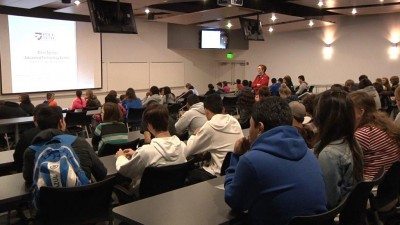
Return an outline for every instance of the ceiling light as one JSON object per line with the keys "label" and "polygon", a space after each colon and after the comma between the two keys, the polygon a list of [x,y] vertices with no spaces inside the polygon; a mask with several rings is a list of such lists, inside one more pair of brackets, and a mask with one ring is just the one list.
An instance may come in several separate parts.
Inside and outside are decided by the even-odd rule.
{"label": "ceiling light", "polygon": [[81,2],[79,0],[75,0],[74,3],[75,5],[79,5]]}
{"label": "ceiling light", "polygon": [[273,13],[271,17],[271,20],[274,22],[277,18],[275,15],[275,13]]}
{"label": "ceiling light", "polygon": [[381,3],[385,2],[383,1],[385,0],[380,0]]}
{"label": "ceiling light", "polygon": [[318,0],[320,1],[316,4],[320,7],[322,7],[324,4],[322,0]]}
{"label": "ceiling light", "polygon": [[310,20],[308,25],[309,25],[311,28],[314,24],[313,20]]}
{"label": "ceiling light", "polygon": [[226,26],[229,30],[232,26],[233,26],[231,22],[229,20]]}
{"label": "ceiling light", "polygon": [[353,15],[357,14],[357,9],[355,8],[353,8],[351,12],[352,14]]}
{"label": "ceiling light", "polygon": [[149,8],[146,8],[145,11],[146,14],[149,14],[150,12]]}
{"label": "ceiling light", "polygon": [[270,26],[268,30],[271,34],[274,30],[272,26]]}

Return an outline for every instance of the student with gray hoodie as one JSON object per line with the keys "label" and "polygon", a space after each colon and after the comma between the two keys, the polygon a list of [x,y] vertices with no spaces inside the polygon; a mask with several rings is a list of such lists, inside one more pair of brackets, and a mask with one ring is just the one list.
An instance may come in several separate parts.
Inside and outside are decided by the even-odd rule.
{"label": "student with gray hoodie", "polygon": [[191,94],[187,99],[187,105],[189,109],[189,110],[184,113],[175,124],[175,127],[178,134],[182,134],[184,133],[187,128],[188,130],[190,135],[194,134],[196,130],[202,127],[207,121],[207,119],[205,115],[204,105],[199,99],[197,95]]}
{"label": "student with gray hoodie", "polygon": [[198,131],[196,134],[191,136],[187,142],[187,147],[185,151],[186,156],[209,152],[211,155],[211,159],[206,166],[194,171],[189,177],[189,180],[194,183],[210,179],[221,174],[220,173],[221,167],[227,153],[232,152],[236,141],[244,136],[239,122],[233,117],[227,114],[222,114],[223,108],[221,97],[217,94],[207,95],[204,102],[205,114],[208,120]]}
{"label": "student with gray hoodie", "polygon": [[119,150],[116,154],[116,170],[122,175],[132,179],[133,194],[138,189],[142,175],[146,167],[159,167],[184,163],[186,162],[186,158],[184,154],[184,150],[186,146],[184,142],[180,141],[177,136],[171,136],[168,130],[168,111],[166,107],[158,104],[155,104],[145,111],[144,120],[147,122],[148,130],[156,137],[151,140],[150,144],[144,145],[136,150],[129,149]]}

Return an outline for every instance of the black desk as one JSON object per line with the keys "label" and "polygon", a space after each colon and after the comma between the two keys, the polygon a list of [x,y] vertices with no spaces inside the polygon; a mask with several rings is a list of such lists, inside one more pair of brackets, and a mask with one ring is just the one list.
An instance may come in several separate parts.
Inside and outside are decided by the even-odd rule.
{"label": "black desk", "polygon": [[[12,175],[4,176],[0,176],[0,212],[6,210],[14,209],[21,203],[30,201],[31,199],[29,190],[26,187],[24,179],[22,173],[18,173]],[[114,155],[110,156],[102,157],[100,159],[103,163],[107,169],[107,176],[110,176],[116,174],[115,162],[116,162]]]}
{"label": "black desk", "polygon": [[152,197],[117,207],[113,209],[114,215],[119,219],[132,224],[159,225],[201,225],[225,223],[235,218],[230,213],[230,207],[224,202],[224,190],[214,187],[224,183],[224,176],[211,180],[193,185]]}

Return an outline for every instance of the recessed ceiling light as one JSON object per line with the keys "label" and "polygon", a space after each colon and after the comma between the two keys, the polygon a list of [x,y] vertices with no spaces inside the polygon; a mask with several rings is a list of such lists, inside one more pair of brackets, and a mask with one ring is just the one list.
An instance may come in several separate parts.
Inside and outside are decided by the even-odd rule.
{"label": "recessed ceiling light", "polygon": [[268,30],[271,34],[274,30],[272,26],[270,26]]}
{"label": "recessed ceiling light", "polygon": [[277,18],[274,12],[271,17],[271,20],[274,22]]}
{"label": "recessed ceiling light", "polygon": [[309,25],[311,28],[314,24],[313,20],[310,20],[308,25]]}
{"label": "recessed ceiling light", "polygon": [[74,3],[75,5],[79,5],[81,2],[79,0],[75,0]]}
{"label": "recessed ceiling light", "polygon": [[352,14],[353,15],[357,14],[357,9],[355,8],[353,8],[351,12]]}
{"label": "recessed ceiling light", "polygon": [[146,14],[149,14],[150,12],[149,8],[146,8],[145,11]]}
{"label": "recessed ceiling light", "polygon": [[233,25],[229,20],[226,26],[229,30]]}
{"label": "recessed ceiling light", "polygon": [[322,0],[318,0],[320,1],[316,4],[320,7],[322,7],[324,4]]}

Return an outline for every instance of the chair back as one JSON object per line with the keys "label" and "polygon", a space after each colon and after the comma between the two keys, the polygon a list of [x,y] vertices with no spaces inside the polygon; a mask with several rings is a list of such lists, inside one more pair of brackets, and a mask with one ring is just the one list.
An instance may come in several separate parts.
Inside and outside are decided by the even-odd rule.
{"label": "chair back", "polygon": [[102,181],[90,184],[85,186],[64,188],[44,187],[40,187],[40,194],[38,202],[39,211],[37,217],[38,220],[45,224],[85,224],[111,220],[111,203],[112,201],[111,196],[116,177],[111,177]]}
{"label": "chair back", "polygon": [[84,126],[88,125],[91,121],[89,120],[91,119],[86,116],[86,112],[80,111],[82,112],[70,112],[70,111],[66,113],[65,120],[67,128],[77,126],[79,125]]}
{"label": "chair back", "polygon": [[339,205],[332,209],[324,213],[314,215],[306,216],[299,216],[292,218],[288,225],[335,225],[334,221],[335,217],[339,214],[347,202],[345,198]]}
{"label": "chair back", "polygon": [[371,203],[372,207],[376,210],[378,210],[383,207],[384,207],[393,202],[398,199],[399,194],[400,182],[400,162],[398,161],[394,163],[393,163],[389,170],[388,170],[383,178],[381,183],[378,185],[376,197],[375,197],[371,199]]}
{"label": "chair back", "polygon": [[142,176],[139,190],[140,198],[144,198],[149,197],[166,192],[180,188],[184,186],[185,182],[188,172],[192,169],[193,165],[193,161],[192,160],[181,164],[159,167],[147,167],[144,171]]}
{"label": "chair back", "polygon": [[127,123],[137,127],[141,125],[143,113],[145,109],[146,108],[129,108],[128,112]]}
{"label": "chair back", "polygon": [[203,95],[199,95],[198,97],[200,102],[204,102],[205,98],[205,96]]}
{"label": "chair back", "polygon": [[181,103],[175,103],[173,104],[169,104],[168,106],[168,110],[170,115],[178,114],[181,107],[182,107]]}
{"label": "chair back", "polygon": [[137,138],[136,140],[129,142],[118,144],[114,144],[108,143],[103,146],[102,147],[98,152],[98,156],[101,157],[112,155],[113,155],[120,149],[126,149],[130,148],[136,151],[138,144],[139,146],[140,138]]}
{"label": "chair back", "polygon": [[340,224],[345,225],[362,225],[366,224],[367,208],[367,203],[370,196],[372,188],[379,183],[382,179],[384,175],[384,169],[381,169],[379,173],[375,176],[374,180],[370,181],[364,181],[357,184],[354,188],[348,195],[347,202],[339,216]]}
{"label": "chair back", "polygon": [[230,160],[232,155],[232,152],[228,152],[225,157],[222,164],[220,174],[222,176],[226,175],[225,174],[226,169],[228,168],[230,164]]}

